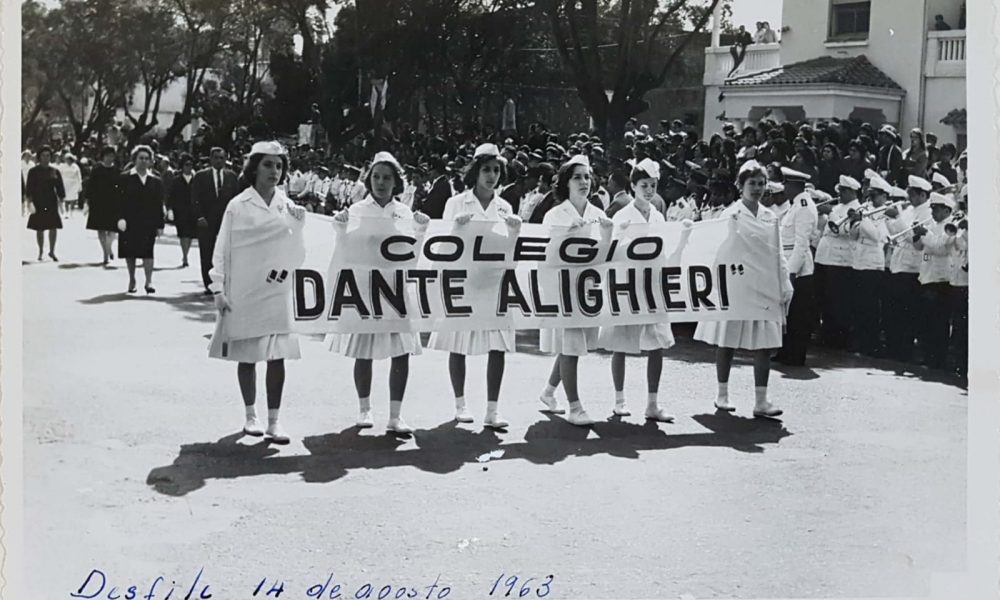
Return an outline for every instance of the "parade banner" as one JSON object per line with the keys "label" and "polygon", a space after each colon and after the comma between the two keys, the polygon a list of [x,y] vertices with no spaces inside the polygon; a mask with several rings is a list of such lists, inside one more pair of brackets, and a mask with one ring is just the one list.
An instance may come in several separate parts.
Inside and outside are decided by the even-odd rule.
{"label": "parade banner", "polygon": [[[527,224],[512,232],[505,223],[434,221],[422,228],[411,221],[352,217],[347,225],[337,225],[329,218],[310,215],[305,231],[305,259],[299,268],[279,269],[266,257],[233,255],[233,273],[251,273],[250,278],[292,288],[292,331],[301,334],[553,328],[715,320],[783,320],[779,275],[780,256],[777,223],[761,223],[745,217],[690,223],[635,224],[604,229],[596,222],[573,229]],[[269,334],[252,319],[243,319],[227,328],[231,339]],[[260,318],[260,323],[274,323],[278,319]],[[242,300],[233,298],[235,308]]]}

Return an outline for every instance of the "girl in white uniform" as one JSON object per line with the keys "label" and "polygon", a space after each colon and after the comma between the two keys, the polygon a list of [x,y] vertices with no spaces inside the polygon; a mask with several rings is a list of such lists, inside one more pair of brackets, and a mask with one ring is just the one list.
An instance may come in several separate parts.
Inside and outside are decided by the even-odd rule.
{"label": "girl in white uniform", "polygon": [[[421,345],[418,333],[403,333],[335,334],[327,337],[330,351],[337,351],[355,360],[354,379],[359,401],[359,418],[356,425],[361,428],[373,427],[370,398],[373,360],[391,359],[389,379],[390,413],[387,430],[397,433],[408,434],[415,431],[404,422],[400,415],[409,372],[409,356],[421,354]],[[344,231],[350,217],[359,217],[411,220],[417,222],[418,230],[425,229],[430,217],[419,212],[415,213],[395,198],[403,192],[405,184],[402,167],[391,153],[379,152],[375,156],[364,182],[368,195],[360,202],[354,204],[334,217],[334,225]]]}
{"label": "girl in white uniform", "polygon": [[[252,184],[230,201],[223,216],[219,235],[212,258],[212,267],[209,274],[212,282],[210,288],[214,294],[216,308],[222,313],[241,310],[240,302],[231,303],[227,291],[233,289],[228,270],[234,231],[242,232],[257,228],[287,227],[290,234],[299,237],[296,243],[303,251],[287,265],[289,270],[300,265],[305,256],[301,240],[306,209],[294,204],[278,186],[286,179],[289,159],[278,142],[259,142],[253,146],[240,178],[241,184]],[[238,362],[237,376],[245,407],[244,433],[253,436],[265,435],[256,415],[256,363],[266,361],[266,387],[268,411],[267,437],[276,443],[285,445],[291,440],[277,422],[285,376],[284,359],[300,359],[299,343],[293,334],[279,333],[251,338],[231,340],[224,337],[221,317],[211,341],[209,357]],[[276,298],[276,302],[292,307],[290,298]]]}
{"label": "girl in white uniform", "polygon": [[[449,352],[449,373],[455,398],[456,414],[455,419],[459,422],[468,423],[474,421],[467,409],[464,396],[466,365],[466,356],[487,354],[487,409],[484,425],[494,428],[505,428],[510,424],[498,415],[497,408],[505,364],[505,353],[515,351],[515,331],[511,329],[474,331],[436,332],[431,335],[428,347]],[[508,202],[500,197],[496,188],[505,178],[506,164],[495,144],[484,144],[475,149],[473,161],[463,177],[467,190],[447,200],[443,214],[443,220],[454,220],[458,229],[471,221],[505,222],[514,236],[522,223]]]}
{"label": "girl in white uniform", "polygon": [[[611,370],[615,392],[614,415],[627,416],[631,414],[626,405],[624,390],[626,354],[647,353],[647,404],[645,415],[647,419],[664,422],[671,422],[675,419],[658,406],[658,389],[662,371],[662,351],[673,346],[675,341],[673,337],[668,315],[664,315],[661,322],[654,324],[606,326],[600,329],[599,346],[612,352]],[[611,220],[619,230],[625,232],[630,223],[662,223],[666,219],[650,202],[654,196],[659,176],[659,164],[647,158],[639,162],[632,171],[631,178],[635,199],[617,212]]]}
{"label": "girl in white uniform", "polygon": [[[730,411],[736,410],[728,400],[728,383],[732,361],[736,349],[752,350],[754,355],[755,406],[753,412],[754,416],[777,417],[783,412],[767,400],[767,389],[770,367],[770,350],[782,347],[782,331],[780,321],[703,321],[698,324],[693,338],[717,346],[716,363],[718,386],[718,396],[715,405],[719,410]],[[729,218],[731,235],[745,236],[754,235],[742,230],[740,226],[741,221],[754,221],[767,224],[777,222],[777,217],[770,209],[759,204],[767,183],[766,171],[756,163],[748,164],[738,174],[738,183],[742,197],[723,211],[722,218]],[[779,235],[777,252],[780,258],[779,277],[782,288],[782,304],[787,305],[791,300],[793,290]]]}
{"label": "girl in white uniform", "polygon": [[[557,354],[549,380],[540,397],[548,413],[561,414],[566,411],[558,407],[554,394],[556,387],[562,382],[570,408],[568,422],[578,426],[588,426],[594,423],[582,406],[578,393],[577,378],[578,359],[598,347],[599,328],[595,327],[542,329],[540,333],[540,351]],[[555,193],[558,203],[544,215],[543,224],[547,225],[568,227],[572,230],[590,224],[600,223],[602,236],[609,238],[613,224],[600,209],[589,202],[592,174],[589,160],[586,156],[576,155],[560,168],[557,177]]]}

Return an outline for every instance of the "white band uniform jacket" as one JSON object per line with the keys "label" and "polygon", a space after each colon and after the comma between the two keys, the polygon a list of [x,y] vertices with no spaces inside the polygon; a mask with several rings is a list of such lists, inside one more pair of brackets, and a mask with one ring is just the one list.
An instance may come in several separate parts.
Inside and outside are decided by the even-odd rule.
{"label": "white band uniform jacket", "polygon": [[[906,273],[919,274],[923,256],[923,252],[914,247],[912,235],[908,232],[898,240],[897,245],[892,249],[889,268],[891,273]],[[930,203],[926,201],[918,207],[909,206],[901,212],[897,218],[887,222],[887,226],[890,236],[910,228],[912,224],[923,221],[931,217]]]}
{"label": "white band uniform jacket", "polygon": [[944,229],[948,219],[940,223],[936,222],[926,226],[927,232],[919,241],[917,245],[923,252],[919,275],[920,284],[937,283],[947,283],[951,280],[954,254],[953,252],[955,236],[947,234]]}
{"label": "white band uniform jacket", "polygon": [[[252,185],[235,196],[228,204],[222,218],[221,226],[212,257],[212,265],[209,274],[211,280],[210,289],[216,293],[224,293],[226,289],[226,268],[229,263],[228,254],[232,245],[233,229],[242,230],[254,228],[276,219],[282,220],[287,226],[302,230],[305,221],[290,216],[289,207],[295,205],[282,190],[276,188],[269,206]],[[297,337],[293,334],[281,333],[235,340],[222,340],[222,319],[218,319],[209,349],[209,357],[239,362],[254,363],[268,360],[289,359],[299,359],[301,355]],[[229,297],[234,311],[239,309],[239,304]]]}
{"label": "white band uniform jacket", "polygon": [[865,217],[850,231],[856,242],[852,266],[854,270],[870,270],[885,271],[885,247],[888,241],[888,229],[884,218],[875,218]]}
{"label": "white band uniform jacket", "polygon": [[[600,328],[598,343],[600,347],[613,352],[622,352],[635,354],[645,351],[667,349],[673,346],[675,341],[667,313],[663,313],[661,322],[653,324],[606,326]],[[617,229],[620,224],[664,223],[665,218],[652,204],[648,204],[649,214],[648,221],[635,206],[635,200],[618,211],[612,219]],[[628,235],[627,228],[622,234]]]}
{"label": "white band uniform jacket", "polygon": [[[779,321],[703,321],[698,323],[693,339],[720,347],[751,350],[781,348],[782,344],[782,327]],[[747,208],[741,198],[726,208],[721,217],[728,218],[737,215],[733,225],[741,235],[747,235],[739,232],[739,220],[748,219],[764,223],[774,223],[778,219],[773,211],[759,204],[756,216]],[[783,295],[790,298],[793,288],[790,280],[787,262],[782,252],[780,256],[780,278]],[[779,244],[782,243],[779,229]]]}
{"label": "white band uniform jacket", "polygon": [[[816,264],[841,267],[851,267],[853,263],[854,251],[854,242],[851,238],[848,222],[844,222],[840,227],[838,233],[834,233],[829,226],[824,225],[817,246],[815,260]],[[847,204],[839,204],[833,208],[828,218],[828,223],[839,223],[846,218],[850,209],[860,210],[860,204],[856,199]]]}
{"label": "white band uniform jacket", "polygon": [[[491,330],[440,332],[433,332],[428,343],[429,348],[465,355],[482,355],[491,351],[514,352],[516,336],[514,329],[493,329]],[[502,222],[515,213],[510,204],[494,191],[494,195],[485,209],[472,190],[468,190],[450,198],[446,203],[443,213],[443,220],[453,220],[458,216],[464,214],[472,214],[472,221]]]}
{"label": "white band uniform jacket", "polygon": [[810,246],[812,233],[816,229],[818,221],[814,202],[808,193],[801,193],[795,197],[785,210],[778,215],[781,221],[782,252],[787,261],[789,272],[799,277],[814,275],[814,263]]}
{"label": "white band uniform jacket", "polygon": [[954,251],[952,265],[952,273],[950,279],[950,284],[955,287],[968,287],[968,231],[960,229],[955,237],[954,244]]}
{"label": "white band uniform jacket", "polygon": [[670,204],[666,211],[666,221],[681,221],[685,219],[694,220],[695,210],[694,201],[686,198],[682,197]]}
{"label": "white band uniform jacket", "polygon": [[[590,351],[598,348],[599,327],[588,327],[586,328],[563,328],[541,329],[539,345],[541,351],[546,353],[573,356],[586,356]],[[578,219],[583,219],[586,224],[596,224],[607,216],[599,209],[587,200],[582,216],[568,199],[555,204],[545,215],[543,219],[543,225],[568,227]]]}
{"label": "white band uniform jacket", "polygon": [[[338,352],[349,358],[379,360],[407,354],[418,355],[423,353],[418,333],[405,332],[401,333],[371,333],[327,334],[326,342],[330,351]],[[395,198],[383,207],[378,204],[370,194],[360,202],[353,204],[347,209],[350,217],[357,218],[376,218],[406,220],[413,220],[413,211]]]}

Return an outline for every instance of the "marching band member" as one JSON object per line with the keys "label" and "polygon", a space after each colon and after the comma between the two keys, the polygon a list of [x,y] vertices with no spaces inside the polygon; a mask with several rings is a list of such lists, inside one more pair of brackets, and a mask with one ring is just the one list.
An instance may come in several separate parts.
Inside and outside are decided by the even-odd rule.
{"label": "marching band member", "polygon": [[[577,369],[579,357],[584,356],[598,346],[598,327],[571,327],[540,330],[540,347],[541,352],[557,354],[548,382],[539,398],[548,413],[562,414],[565,410],[558,407],[554,394],[556,387],[562,383],[570,408],[568,420],[572,425],[589,426],[595,422],[586,412],[581,403],[578,391]],[[554,191],[558,202],[544,216],[542,223],[551,226],[568,227],[572,230],[586,225],[600,224],[602,237],[609,237],[613,224],[600,209],[589,202],[592,172],[588,157],[581,155],[573,157],[559,169]]]}
{"label": "marching band member", "polygon": [[[647,402],[645,414],[646,419],[662,422],[673,422],[674,417],[659,407],[657,395],[662,371],[663,351],[675,345],[668,315],[656,324],[607,326],[601,328],[598,342],[600,347],[612,352],[611,370],[615,394],[614,415],[629,416],[624,393],[626,353],[636,354],[647,353]],[[612,222],[624,232],[631,223],[661,223],[665,221],[664,216],[651,203],[660,174],[659,165],[654,161],[647,158],[639,162],[632,171],[631,178],[635,200],[614,214]]]}
{"label": "marching band member", "polygon": [[841,349],[851,348],[850,304],[854,288],[851,268],[853,260],[853,244],[848,227],[839,225],[847,222],[849,211],[858,211],[861,207],[856,197],[862,185],[852,177],[841,175],[836,188],[840,195],[840,203],[831,210],[826,226],[822,230],[815,257],[817,269],[822,320],[821,329],[826,346]]}
{"label": "marching band member", "polygon": [[923,253],[915,247],[910,230],[917,224],[930,222],[931,210],[927,200],[932,186],[926,179],[911,175],[908,179],[907,193],[910,205],[901,212],[892,207],[886,211],[887,225],[891,240],[896,241],[889,264],[890,273],[886,290],[885,305],[890,308],[883,316],[886,328],[887,350],[892,357],[902,361],[911,361],[918,324],[923,315],[918,277]]}
{"label": "marching band member", "polygon": [[967,218],[962,217],[957,224],[957,232],[954,239],[954,253],[952,259],[952,270],[950,281],[952,302],[951,307],[951,339],[955,360],[955,371],[961,377],[967,377],[968,347],[968,225]]}
{"label": "marching band member", "polygon": [[810,240],[818,220],[818,213],[811,195],[805,189],[805,182],[811,178],[808,174],[782,167],[784,199],[791,198],[791,202],[780,203],[773,207],[780,220],[781,226],[782,252],[787,264],[794,292],[788,309],[786,332],[783,336],[781,349],[772,359],[778,362],[791,366],[804,366],[808,343],[814,327],[817,313],[816,306],[813,256],[810,250]]}
{"label": "marching band member", "polygon": [[932,192],[929,201],[933,222],[927,226],[917,226],[913,231],[914,247],[923,253],[918,280],[921,285],[922,304],[924,309],[919,339],[925,366],[936,369],[944,368],[949,336],[950,310],[950,284],[955,237],[954,229],[947,229],[948,221],[955,206],[954,201],[948,196]]}
{"label": "marching band member", "polygon": [[[373,360],[391,359],[389,379],[390,413],[387,430],[402,434],[408,434],[414,431],[400,416],[409,372],[409,356],[422,354],[421,343],[418,334],[409,332],[399,333],[359,333],[328,336],[329,349],[355,359],[354,379],[359,401],[359,418],[356,425],[361,428],[373,427],[370,398]],[[387,152],[380,152],[375,155],[365,180],[365,184],[368,194],[365,199],[340,212],[334,217],[335,225],[343,232],[350,217],[363,217],[408,220],[416,221],[418,231],[426,228],[430,218],[419,212],[414,213],[395,198],[402,193],[405,183],[402,167],[393,155]]]}
{"label": "marching band member", "polygon": [[[432,333],[429,342],[430,348],[449,352],[449,372],[455,399],[455,421],[469,423],[474,420],[467,410],[464,394],[466,367],[466,356],[488,354],[486,379],[487,383],[487,408],[484,425],[493,428],[506,428],[510,423],[498,415],[498,403],[505,364],[505,353],[515,351],[515,331],[511,329],[463,331]],[[465,191],[449,199],[444,208],[443,219],[455,221],[457,228],[471,221],[505,222],[513,236],[520,229],[521,221],[515,214],[510,204],[499,195],[498,187],[506,178],[506,161],[495,144],[484,144],[476,148],[473,159],[464,176]]]}
{"label": "marching band member", "polygon": [[[736,409],[729,403],[728,384],[732,361],[736,349],[752,350],[754,355],[755,405],[752,414],[759,417],[778,417],[783,412],[767,400],[767,389],[770,367],[770,351],[781,346],[781,324],[776,321],[704,321],[697,324],[694,339],[717,346],[716,363],[718,394],[715,405],[719,410],[732,411]],[[741,191],[742,199],[727,207],[722,218],[730,218],[731,231],[741,236],[750,235],[741,231],[739,222],[744,220],[762,223],[775,223],[777,219],[773,211],[759,204],[767,183],[765,169],[755,162],[748,162],[742,167],[737,179]],[[786,304],[792,299],[793,289],[784,254],[780,254],[779,278],[782,283],[782,303]]]}
{"label": "marching band member", "polygon": [[[857,291],[854,295],[854,301],[856,332],[859,352],[866,355],[874,356],[880,353],[881,313],[885,282],[885,247],[888,242],[888,231],[883,214],[869,215],[859,212],[852,215],[850,234],[855,243],[852,265]],[[885,206],[892,188],[883,178],[877,176],[869,180],[869,196],[871,200],[869,211]]]}
{"label": "marching band member", "polygon": [[[232,283],[235,273],[228,273],[234,241],[256,232],[264,245],[285,251],[283,241],[276,235],[260,236],[260,232],[287,231],[296,237],[294,256],[287,257],[289,269],[299,266],[304,258],[302,234],[306,209],[294,204],[278,187],[288,175],[288,159],[283,147],[278,142],[257,142],[252,148],[240,177],[240,185],[247,187],[230,201],[223,215],[219,236],[212,257],[212,267],[209,274],[216,307],[221,315],[228,312],[236,314],[243,309],[239,298],[231,297]],[[268,416],[267,437],[276,444],[287,444],[291,439],[277,423],[285,377],[284,360],[301,358],[299,344],[294,334],[283,332],[243,339],[229,339],[224,334],[224,320],[220,317],[211,341],[209,357],[238,362],[237,376],[245,408],[244,434],[255,436],[265,436],[256,414],[256,363],[265,361]],[[291,312],[290,285],[287,296],[274,298],[275,310]]]}
{"label": "marching band member", "polygon": [[665,220],[674,222],[688,220],[694,220],[697,207],[688,198],[684,197],[685,185],[684,181],[675,177],[670,177],[668,182],[669,196],[675,198],[668,204],[665,214]]}

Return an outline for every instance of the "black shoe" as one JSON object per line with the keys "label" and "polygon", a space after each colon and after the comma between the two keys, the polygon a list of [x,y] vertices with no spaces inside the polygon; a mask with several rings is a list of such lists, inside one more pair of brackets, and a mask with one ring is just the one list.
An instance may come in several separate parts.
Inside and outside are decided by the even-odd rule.
{"label": "black shoe", "polygon": [[207,296],[211,296],[215,294],[211,291],[212,290],[207,289],[205,289],[202,293],[202,295]]}
{"label": "black shoe", "polygon": [[144,288],[147,294],[153,294],[157,291],[150,285],[146,285],[145,288]]}
{"label": "black shoe", "polygon": [[135,285],[130,285],[127,293],[132,294],[137,292],[137,289]]}

